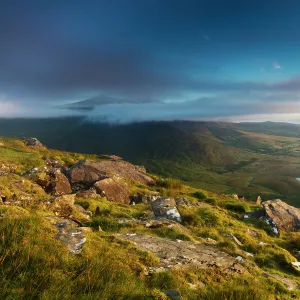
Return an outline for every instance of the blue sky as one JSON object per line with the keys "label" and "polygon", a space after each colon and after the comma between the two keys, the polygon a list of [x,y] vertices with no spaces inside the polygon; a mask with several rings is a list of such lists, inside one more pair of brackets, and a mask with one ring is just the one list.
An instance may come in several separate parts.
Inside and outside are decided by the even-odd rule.
{"label": "blue sky", "polygon": [[243,120],[272,120],[300,122],[300,2],[295,0],[270,0],[250,1],[215,0],[205,1],[151,0],[47,1],[22,1],[13,0],[0,2],[0,116],[19,116],[24,117],[86,114],[94,119],[102,119],[122,121],[158,119],[205,119],[238,121]]}

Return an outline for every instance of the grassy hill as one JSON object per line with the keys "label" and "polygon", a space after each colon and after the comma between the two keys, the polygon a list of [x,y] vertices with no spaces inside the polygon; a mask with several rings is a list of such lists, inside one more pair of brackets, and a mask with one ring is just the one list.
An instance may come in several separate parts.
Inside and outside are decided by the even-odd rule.
{"label": "grassy hill", "polygon": [[[1,299],[162,299],[167,300],[164,290],[178,290],[184,299],[296,299],[300,297],[299,290],[290,290],[283,284],[284,278],[299,284],[299,274],[291,266],[291,262],[296,261],[295,253],[300,250],[299,233],[282,233],[280,237],[273,237],[263,222],[241,218],[241,212],[254,211],[258,208],[254,203],[234,199],[230,196],[222,195],[188,186],[176,180],[154,176],[155,186],[146,186],[134,181],[126,181],[132,194],[138,192],[143,193],[158,192],[164,196],[185,197],[192,206],[178,208],[183,220],[182,225],[150,227],[134,220],[141,220],[152,213],[149,204],[138,204],[133,206],[110,202],[104,197],[77,199],[76,203],[94,212],[98,205],[101,214],[93,215],[91,219],[78,219],[86,229],[86,241],[82,251],[75,255],[69,252],[67,248],[57,237],[57,230],[48,220],[57,216],[47,208],[42,200],[53,198],[34,182],[21,175],[28,170],[44,166],[48,159],[52,159],[67,167],[83,159],[99,160],[97,155],[66,152],[48,149],[37,149],[28,147],[20,140],[9,138],[0,138],[0,168],[6,171],[0,177],[0,194],[5,194],[9,200],[13,193],[17,198],[26,194],[29,203],[25,205],[10,205],[0,204],[0,256],[1,270],[0,275]],[[168,240],[204,244],[207,238],[215,240],[216,246],[204,246],[215,251],[224,251],[234,257],[240,256],[244,259],[243,266],[248,272],[242,273],[224,273],[217,267],[205,269],[197,268],[190,265],[181,266],[149,275],[147,270],[160,267],[160,260],[152,252],[141,250],[132,243],[120,239],[115,234],[139,234],[158,237]],[[241,245],[228,238],[227,234],[232,234],[241,241]],[[249,229],[257,233],[256,237],[249,235]],[[131,221],[121,223],[119,218]],[[247,256],[249,252],[254,256]]]}
{"label": "grassy hill", "polygon": [[300,206],[300,183],[296,179],[299,175],[300,140],[299,125],[280,123],[248,123],[196,122],[178,121],[168,122],[152,122],[125,124],[113,124],[95,123],[87,121],[83,118],[60,118],[58,119],[18,119],[14,120],[4,119],[0,120],[0,135],[11,136],[35,136],[50,147],[67,151],[74,151],[84,153],[111,153],[121,156],[125,159],[137,164],[142,164],[153,173],[182,180],[188,184],[198,188],[202,188],[219,193],[229,194],[236,193],[243,195],[249,200],[255,200],[259,194],[264,199],[280,198],[296,206]]}

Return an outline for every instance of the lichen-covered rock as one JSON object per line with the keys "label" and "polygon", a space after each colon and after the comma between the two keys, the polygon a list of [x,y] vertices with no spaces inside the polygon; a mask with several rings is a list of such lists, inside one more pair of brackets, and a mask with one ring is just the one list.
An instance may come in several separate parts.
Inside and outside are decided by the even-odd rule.
{"label": "lichen-covered rock", "polygon": [[139,171],[131,164],[122,160],[102,160],[98,161],[88,160],[84,160],[72,166],[68,171],[68,176],[72,185],[81,187],[81,186],[85,186],[90,187],[96,182],[102,179],[109,177],[117,177],[121,178],[134,180],[143,184],[154,185],[154,180],[150,177],[143,173]]}
{"label": "lichen-covered rock", "polygon": [[46,218],[51,224],[55,226],[58,231],[56,238],[62,242],[68,249],[71,253],[76,254],[78,254],[82,249],[86,241],[85,233],[87,230],[83,228],[78,227],[78,225],[74,222],[70,220],[64,219],[58,217],[48,216],[50,217],[46,217]]}
{"label": "lichen-covered rock", "polygon": [[278,199],[276,200],[272,200],[266,201],[262,203],[263,207],[265,210],[266,216],[270,218],[276,225],[278,229],[289,231],[300,231],[300,209],[293,207]]}
{"label": "lichen-covered rock", "polygon": [[182,222],[181,217],[179,212],[178,212],[174,198],[165,198],[159,197],[159,198],[151,202],[152,208],[154,215],[158,218],[165,218],[179,222]]}
{"label": "lichen-covered rock", "polygon": [[189,266],[194,265],[201,269],[216,268],[220,271],[226,273],[234,273],[241,274],[248,271],[238,263],[235,258],[224,252],[218,250],[213,246],[195,243],[194,242],[178,240],[173,240],[152,236],[140,234],[123,234],[125,235],[118,234],[117,237],[133,242],[136,246],[138,248],[145,251],[149,251],[153,253],[161,260],[157,267],[149,269],[149,272],[156,272],[165,271],[174,268],[181,268],[184,266]]}
{"label": "lichen-covered rock", "polygon": [[183,206],[191,206],[187,199],[185,198],[176,198],[176,205],[178,206],[182,205]]}
{"label": "lichen-covered rock", "polygon": [[130,191],[127,185],[123,182],[121,180],[109,178],[106,178],[97,182],[96,182],[94,186],[100,195],[106,197],[108,201],[119,203],[123,203],[128,204],[130,203],[129,195],[130,197]]}
{"label": "lichen-covered rock", "polygon": [[68,179],[64,174],[60,173],[55,173],[51,178],[49,184],[46,186],[45,191],[55,196],[56,196],[73,193]]}

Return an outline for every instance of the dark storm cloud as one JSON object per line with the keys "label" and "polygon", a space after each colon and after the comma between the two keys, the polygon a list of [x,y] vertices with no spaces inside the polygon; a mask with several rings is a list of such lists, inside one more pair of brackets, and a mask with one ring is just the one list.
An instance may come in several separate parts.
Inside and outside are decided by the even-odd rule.
{"label": "dark storm cloud", "polygon": [[[11,0],[0,3],[0,105],[1,113],[18,111],[27,115],[38,114],[48,106],[58,107],[71,102],[81,102],[84,108],[95,109],[92,114],[100,113],[96,106],[102,105],[101,111],[122,118],[126,109],[135,112],[128,115],[127,119],[134,118],[141,111],[150,111],[151,118],[212,116],[253,113],[260,108],[274,107],[273,102],[299,101],[300,81],[296,69],[297,65],[300,21],[298,14],[300,4],[293,1],[223,1],[219,0],[203,1],[181,1],[177,0],[151,1],[128,0],[94,1],[17,1]],[[63,113],[54,108],[50,114]],[[264,77],[260,74],[262,69],[268,71]]]}

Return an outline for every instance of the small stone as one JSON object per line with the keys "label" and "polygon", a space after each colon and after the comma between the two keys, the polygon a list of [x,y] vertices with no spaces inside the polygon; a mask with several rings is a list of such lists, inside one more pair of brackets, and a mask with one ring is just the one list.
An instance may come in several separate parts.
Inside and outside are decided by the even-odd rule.
{"label": "small stone", "polygon": [[178,292],[180,291],[174,290],[169,290],[165,291],[166,296],[167,296],[172,300],[181,300],[184,298],[182,298],[180,293]]}

